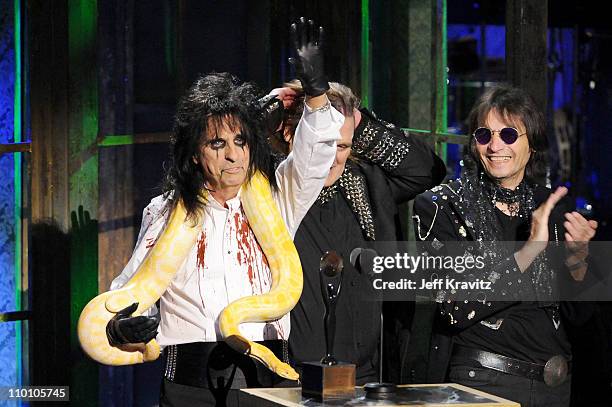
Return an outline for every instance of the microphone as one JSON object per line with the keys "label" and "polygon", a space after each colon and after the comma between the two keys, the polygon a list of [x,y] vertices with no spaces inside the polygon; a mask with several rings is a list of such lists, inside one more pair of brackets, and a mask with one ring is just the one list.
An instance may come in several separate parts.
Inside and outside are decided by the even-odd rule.
{"label": "microphone", "polygon": [[352,250],[349,256],[349,261],[353,267],[363,274],[364,272],[369,278],[373,277],[375,273],[373,271],[374,257],[378,257],[378,253],[374,249],[357,247]]}

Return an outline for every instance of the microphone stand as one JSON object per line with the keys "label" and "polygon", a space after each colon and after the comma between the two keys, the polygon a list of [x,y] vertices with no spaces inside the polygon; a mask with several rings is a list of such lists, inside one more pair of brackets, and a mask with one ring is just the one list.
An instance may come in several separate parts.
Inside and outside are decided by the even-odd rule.
{"label": "microphone stand", "polygon": [[[373,399],[387,399],[395,393],[396,389],[396,385],[392,383],[383,382],[383,377],[384,325],[384,318],[382,302],[381,303],[380,315],[379,354],[379,381],[367,383],[363,386],[366,393],[366,398]],[[350,262],[359,272],[364,273],[369,277],[372,277],[373,258],[379,254],[374,250],[367,248],[358,248],[352,250],[349,257]]]}

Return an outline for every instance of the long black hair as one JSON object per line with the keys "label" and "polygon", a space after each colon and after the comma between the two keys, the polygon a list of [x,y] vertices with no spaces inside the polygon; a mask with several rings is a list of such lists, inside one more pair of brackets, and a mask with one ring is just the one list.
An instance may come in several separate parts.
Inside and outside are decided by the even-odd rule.
{"label": "long black hair", "polygon": [[468,132],[470,140],[463,158],[467,169],[482,170],[482,166],[476,148],[473,132],[485,123],[488,115],[491,111],[495,111],[510,124],[519,120],[524,124],[529,145],[532,150],[531,156],[525,168],[525,178],[528,182],[541,184],[545,181],[548,152],[548,143],[545,131],[545,122],[544,117],[534,100],[527,92],[522,89],[505,84],[501,84],[491,88],[481,95],[468,116]]}
{"label": "long black hair", "polygon": [[260,93],[257,87],[250,83],[243,83],[230,73],[211,73],[197,79],[184,97],[180,100],[175,118],[170,152],[171,163],[165,177],[164,194],[172,198],[174,204],[182,199],[187,211],[187,217],[193,219],[205,203],[201,193],[206,181],[200,164],[196,164],[193,158],[197,156],[207,134],[214,134],[226,123],[233,131],[240,132],[245,138],[250,154],[250,158],[247,173],[247,182],[256,171],[261,171],[268,179],[273,188],[276,188],[270,148],[265,138],[262,116],[257,101]]}

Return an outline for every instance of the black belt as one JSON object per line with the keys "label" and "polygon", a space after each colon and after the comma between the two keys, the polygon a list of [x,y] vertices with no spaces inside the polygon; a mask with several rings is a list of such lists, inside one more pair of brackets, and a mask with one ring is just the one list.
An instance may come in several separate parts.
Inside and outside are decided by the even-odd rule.
{"label": "black belt", "polygon": [[470,348],[459,345],[454,345],[452,357],[467,359],[478,362],[483,367],[509,374],[523,377],[544,382],[548,385],[552,387],[562,384],[568,376],[571,366],[571,362],[568,362],[563,356],[557,355],[549,359],[545,365],[529,362],[490,352]]}
{"label": "black belt", "polygon": [[[262,364],[243,354],[237,352],[231,348],[224,342],[198,342],[192,343],[166,346],[163,351],[165,370],[164,377],[171,382],[184,385],[212,389],[224,388],[271,387],[281,379]],[[269,348],[282,360],[286,352],[286,341],[280,340],[267,340],[259,343]]]}

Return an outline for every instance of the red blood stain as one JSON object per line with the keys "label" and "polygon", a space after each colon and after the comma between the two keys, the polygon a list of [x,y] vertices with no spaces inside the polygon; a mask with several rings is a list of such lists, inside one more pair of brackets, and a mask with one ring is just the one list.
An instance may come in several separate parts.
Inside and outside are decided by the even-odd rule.
{"label": "red blood stain", "polygon": [[249,281],[253,288],[253,275],[254,277],[253,268],[251,262],[249,262],[250,256],[251,246],[249,240],[249,234],[250,230],[245,218],[240,216],[240,215],[237,211],[234,215],[234,222],[236,231],[236,235],[238,242],[238,248],[237,259],[239,264],[243,265],[248,262],[247,270]]}
{"label": "red blood stain", "polygon": [[154,246],[156,242],[156,239],[154,238],[147,238],[146,241],[146,248],[148,249]]}
{"label": "red blood stain", "polygon": [[197,258],[196,265],[199,269],[204,267],[204,261],[206,246],[206,236],[204,232],[201,232],[200,236],[197,243]]}
{"label": "red blood stain", "polygon": [[249,263],[248,266],[248,273],[249,281],[251,285],[252,289],[254,287],[253,282],[253,268],[251,263]]}
{"label": "red blood stain", "polygon": [[[238,248],[237,259],[239,264],[247,267],[248,279],[254,291],[257,286],[253,283],[256,278],[261,289],[263,279],[269,282],[269,265],[267,259],[260,246],[254,234],[251,229],[247,219],[243,211],[242,214],[234,213],[234,225],[236,229],[236,235],[238,242]],[[263,265],[257,264],[258,254],[261,254]]]}

